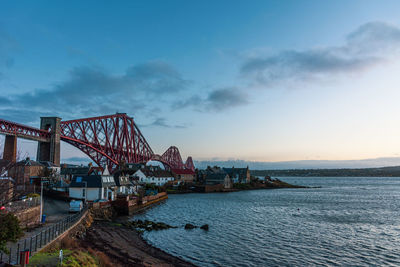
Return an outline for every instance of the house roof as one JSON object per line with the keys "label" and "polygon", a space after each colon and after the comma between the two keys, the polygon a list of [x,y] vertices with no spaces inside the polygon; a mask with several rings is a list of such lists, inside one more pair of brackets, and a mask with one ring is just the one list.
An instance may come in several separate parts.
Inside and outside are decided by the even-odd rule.
{"label": "house roof", "polygon": [[70,166],[68,167],[62,167],[61,170],[61,175],[68,175],[66,174],[75,175],[88,175],[89,169],[89,167],[87,166]]}
{"label": "house roof", "polygon": [[160,168],[151,168],[147,167],[139,170],[147,177],[155,177],[159,178],[166,177],[173,177],[172,173],[168,171],[164,170],[163,170]]}
{"label": "house roof", "polygon": [[40,161],[41,164],[47,167],[59,167],[57,165],[49,161]]}
{"label": "house roof", "polygon": [[41,167],[45,166],[39,162],[31,160],[30,158],[26,158],[25,160],[20,161],[15,164],[15,166],[43,166]]}
{"label": "house roof", "polygon": [[126,163],[125,166],[126,169],[130,169],[137,170],[143,168],[145,165],[141,163]]}
{"label": "house roof", "polygon": [[233,168],[223,168],[224,171],[230,175],[246,175],[247,173],[248,168],[237,168],[231,167]]}
{"label": "house roof", "polygon": [[224,180],[228,174],[224,173],[209,173],[207,174],[205,179],[208,180]]}
{"label": "house roof", "polygon": [[117,186],[126,185],[132,185],[132,183],[130,181],[128,176],[123,174],[123,173],[120,172],[116,172],[114,175],[114,180]]}
{"label": "house roof", "polygon": [[192,170],[190,169],[172,169],[172,172],[176,174],[188,174],[193,175],[196,173]]}
{"label": "house roof", "polygon": [[116,186],[116,184],[113,176],[94,175],[90,175],[82,176],[76,175],[78,176],[74,176],[70,184],[70,187],[76,187],[81,188],[79,187],[97,188],[113,186]]}

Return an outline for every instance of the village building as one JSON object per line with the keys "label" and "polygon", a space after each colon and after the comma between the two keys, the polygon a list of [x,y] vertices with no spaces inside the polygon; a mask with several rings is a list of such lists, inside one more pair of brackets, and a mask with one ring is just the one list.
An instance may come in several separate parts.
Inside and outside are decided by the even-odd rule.
{"label": "village building", "polygon": [[175,179],[176,180],[180,182],[191,183],[193,183],[194,182],[196,177],[196,173],[193,171],[189,169],[172,169],[172,173]]}
{"label": "village building", "polygon": [[250,183],[250,171],[248,167],[246,168],[237,168],[231,167],[233,168],[223,168],[223,171],[227,173],[231,178],[234,184],[235,183]]}
{"label": "village building", "polygon": [[210,173],[206,174],[205,179],[205,185],[215,185],[222,184],[224,189],[230,189],[233,187],[233,183],[231,178],[230,178],[228,174],[221,172],[217,172],[219,173]]}
{"label": "village building", "polygon": [[130,179],[129,175],[125,174],[121,172],[116,172],[114,175],[114,180],[117,187],[117,194],[127,195],[135,193],[134,187]]}
{"label": "village building", "polygon": [[124,165],[124,171],[132,171],[136,172],[136,171],[145,167],[145,164],[139,163],[128,163]]}
{"label": "village building", "polygon": [[8,202],[12,201],[13,197],[14,189],[13,191],[14,186],[14,182],[12,178],[8,177],[0,177],[0,205],[3,205]]}
{"label": "village building", "polygon": [[54,175],[59,176],[61,172],[61,167],[51,162],[47,161],[41,161],[38,163],[40,163],[45,167]]}
{"label": "village building", "polygon": [[175,179],[172,173],[168,171],[164,170],[157,166],[147,166],[144,168],[140,169],[136,171],[134,175],[139,183],[144,184],[153,184],[158,186],[162,186],[167,183],[171,181],[174,181]]}
{"label": "village building", "polygon": [[100,199],[113,200],[115,199],[117,190],[115,181],[113,176],[109,175],[105,175],[91,174],[93,175],[79,176],[74,176],[70,184],[69,191],[69,195],[71,198],[87,200],[88,201],[92,201]]}
{"label": "village building", "polygon": [[71,181],[74,176],[84,176],[88,175],[90,168],[90,166],[86,166],[80,165],[82,166],[76,165],[66,164],[62,164],[61,167],[60,174],[61,178],[65,180],[66,181]]}
{"label": "village building", "polygon": [[16,185],[14,189],[18,191],[32,191],[33,186],[31,183],[32,178],[37,178],[41,176],[45,167],[44,165],[38,162],[31,160],[29,157],[24,160],[18,162],[14,164],[9,168],[8,172],[8,176],[14,179]]}

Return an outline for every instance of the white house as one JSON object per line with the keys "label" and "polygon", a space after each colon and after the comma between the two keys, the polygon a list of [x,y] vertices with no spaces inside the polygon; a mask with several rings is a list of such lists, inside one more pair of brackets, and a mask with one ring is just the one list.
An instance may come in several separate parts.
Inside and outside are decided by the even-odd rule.
{"label": "white house", "polygon": [[81,199],[89,201],[92,201],[100,199],[114,200],[116,196],[116,191],[117,187],[113,176],[109,175],[89,175],[85,176],[76,176],[72,179],[69,190],[69,196],[72,198]]}
{"label": "white house", "polygon": [[148,167],[137,170],[134,174],[135,177],[137,177],[139,183],[144,184],[153,184],[159,186],[161,186],[165,184],[170,181],[174,181],[175,178],[173,176],[171,172],[167,171],[155,166],[146,166]]}
{"label": "white house", "polygon": [[129,176],[119,172],[118,172],[114,174],[114,180],[117,187],[117,194],[121,194],[126,195],[136,193],[134,189],[134,187],[131,181],[130,180]]}

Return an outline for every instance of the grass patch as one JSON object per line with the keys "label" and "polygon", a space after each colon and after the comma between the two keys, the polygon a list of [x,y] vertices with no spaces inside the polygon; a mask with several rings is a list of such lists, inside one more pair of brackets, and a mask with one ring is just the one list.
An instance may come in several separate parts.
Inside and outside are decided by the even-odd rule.
{"label": "grass patch", "polygon": [[[76,251],[67,250],[63,250],[63,261],[62,266],[71,267],[77,267],[82,266],[95,267],[99,266],[98,261],[91,255],[87,252],[78,250]],[[59,251],[55,251],[57,252],[38,253],[33,256],[30,260],[29,266],[41,267],[48,266],[61,266],[59,258]]]}

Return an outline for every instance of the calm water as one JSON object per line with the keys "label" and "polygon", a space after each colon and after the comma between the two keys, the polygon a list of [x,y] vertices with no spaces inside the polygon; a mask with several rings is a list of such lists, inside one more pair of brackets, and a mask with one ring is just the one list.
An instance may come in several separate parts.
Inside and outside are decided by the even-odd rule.
{"label": "calm water", "polygon": [[400,266],[400,178],[292,178],[280,178],[291,183],[323,187],[314,189],[287,189],[247,191],[231,193],[171,195],[166,202],[135,218],[159,221],[178,226],[183,226],[187,223],[198,225],[209,224],[211,229],[207,232],[199,229],[187,230],[181,228],[147,233],[143,236],[152,244],[172,254],[179,256],[200,266],[311,266],[315,265],[330,266]]}

